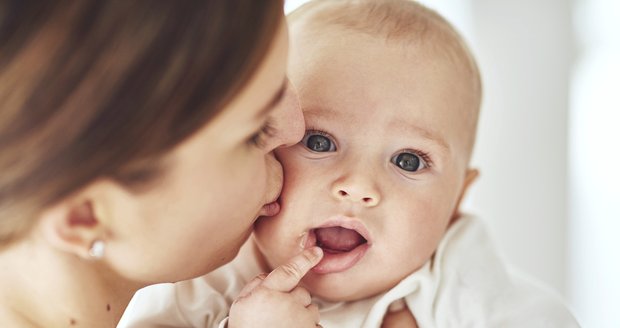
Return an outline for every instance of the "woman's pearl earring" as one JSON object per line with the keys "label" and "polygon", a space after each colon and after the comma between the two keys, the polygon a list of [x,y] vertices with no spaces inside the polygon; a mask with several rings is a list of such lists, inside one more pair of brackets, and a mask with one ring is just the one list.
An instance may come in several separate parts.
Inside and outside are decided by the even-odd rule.
{"label": "woman's pearl earring", "polygon": [[104,256],[105,250],[105,243],[101,240],[95,240],[92,244],[89,250],[89,254],[92,258],[96,259],[100,259]]}

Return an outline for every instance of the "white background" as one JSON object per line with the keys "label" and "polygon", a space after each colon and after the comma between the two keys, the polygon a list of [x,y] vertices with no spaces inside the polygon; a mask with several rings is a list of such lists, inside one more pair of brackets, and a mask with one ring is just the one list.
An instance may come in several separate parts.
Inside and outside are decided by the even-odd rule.
{"label": "white background", "polygon": [[[481,170],[481,177],[471,191],[466,202],[467,211],[482,216],[490,225],[498,246],[508,259],[518,267],[545,282],[564,296],[583,327],[620,328],[620,214],[620,53],[620,0],[423,0],[425,4],[443,14],[462,32],[477,58],[483,75],[484,99],[473,164]],[[307,0],[286,0],[286,10],[290,11]]]}

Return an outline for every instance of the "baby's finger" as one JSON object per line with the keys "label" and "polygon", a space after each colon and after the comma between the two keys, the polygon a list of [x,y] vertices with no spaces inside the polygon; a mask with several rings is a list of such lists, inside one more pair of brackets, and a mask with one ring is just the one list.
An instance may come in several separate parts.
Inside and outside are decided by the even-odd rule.
{"label": "baby's finger", "polygon": [[261,273],[255,277],[243,287],[239,294],[238,298],[242,298],[247,296],[248,295],[259,285],[263,282],[267,275],[265,273]]}
{"label": "baby's finger", "polygon": [[294,288],[290,293],[294,298],[294,299],[305,307],[306,307],[311,304],[311,296],[309,292],[303,287],[299,287]]}
{"label": "baby's finger", "polygon": [[296,287],[305,274],[313,267],[321,261],[323,254],[322,250],[318,247],[312,247],[304,251],[291,259],[286,263],[273,270],[264,280],[262,286],[276,291],[289,292]]}
{"label": "baby's finger", "polygon": [[317,305],[315,304],[310,304],[307,308],[310,312],[314,320],[314,322],[318,325],[316,326],[320,326],[319,321],[320,323],[320,318],[319,309]]}

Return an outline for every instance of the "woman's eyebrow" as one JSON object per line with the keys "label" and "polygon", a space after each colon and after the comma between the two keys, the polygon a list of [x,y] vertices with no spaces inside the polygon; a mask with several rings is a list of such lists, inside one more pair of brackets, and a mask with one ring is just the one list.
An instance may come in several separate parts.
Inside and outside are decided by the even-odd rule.
{"label": "woman's eyebrow", "polygon": [[259,118],[266,115],[274,107],[281,102],[287,89],[288,83],[288,79],[289,78],[285,77],[279,89],[268,102],[266,105],[261,108],[259,112],[257,112],[256,117]]}

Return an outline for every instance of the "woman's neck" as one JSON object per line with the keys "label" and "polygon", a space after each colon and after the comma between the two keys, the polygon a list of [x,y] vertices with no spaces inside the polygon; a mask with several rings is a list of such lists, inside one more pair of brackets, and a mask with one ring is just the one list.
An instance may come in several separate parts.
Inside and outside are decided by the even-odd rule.
{"label": "woman's neck", "polygon": [[25,240],[0,252],[0,327],[115,327],[135,291],[141,286],[133,285],[113,273],[103,262],[89,261],[31,240]]}

